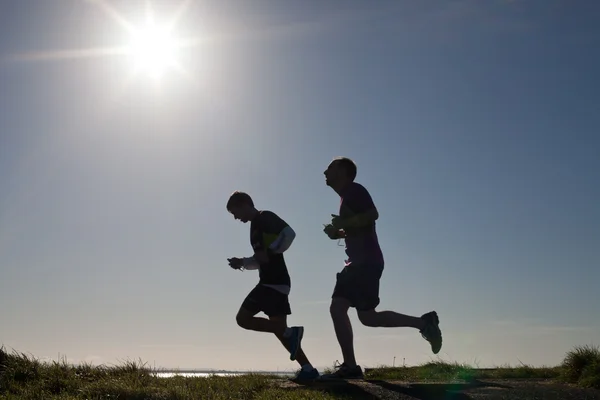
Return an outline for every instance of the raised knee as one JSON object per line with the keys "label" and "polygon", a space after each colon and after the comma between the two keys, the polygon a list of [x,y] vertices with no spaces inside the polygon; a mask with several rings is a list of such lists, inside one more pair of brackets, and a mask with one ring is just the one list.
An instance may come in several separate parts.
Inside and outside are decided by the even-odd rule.
{"label": "raised knee", "polygon": [[336,305],[335,302],[332,302],[330,305],[329,309],[330,313],[331,316],[334,317],[339,314],[339,310],[340,310],[339,306]]}
{"label": "raised knee", "polygon": [[349,304],[347,304],[347,302],[337,299],[333,299],[330,306],[330,313],[332,317],[333,318],[334,318],[347,314],[349,308]]}
{"label": "raised knee", "polygon": [[364,325],[368,327],[378,327],[378,321],[377,321],[375,312],[371,311],[358,311],[357,314],[359,321]]}
{"label": "raised knee", "polygon": [[236,324],[242,328],[247,329],[248,323],[248,317],[242,314],[237,314],[236,317]]}

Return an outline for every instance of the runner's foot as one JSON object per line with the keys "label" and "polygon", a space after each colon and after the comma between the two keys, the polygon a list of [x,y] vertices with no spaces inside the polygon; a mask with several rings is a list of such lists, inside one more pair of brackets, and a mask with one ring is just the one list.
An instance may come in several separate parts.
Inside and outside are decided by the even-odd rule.
{"label": "runner's foot", "polygon": [[319,373],[317,369],[313,368],[309,370],[305,370],[302,367],[294,377],[290,379],[292,382],[299,383],[308,382],[313,381],[319,378]]}
{"label": "runner's foot", "polygon": [[349,367],[344,363],[343,363],[336,366],[334,372],[329,374],[325,374],[321,375],[320,379],[363,379],[364,375],[361,367],[358,365],[354,367]]}
{"label": "runner's foot", "polygon": [[421,317],[425,322],[425,326],[420,332],[424,339],[425,339],[430,343],[433,353],[436,354],[439,352],[442,346],[442,336],[441,331],[439,327],[439,319],[437,313],[434,311],[432,311],[421,316]]}

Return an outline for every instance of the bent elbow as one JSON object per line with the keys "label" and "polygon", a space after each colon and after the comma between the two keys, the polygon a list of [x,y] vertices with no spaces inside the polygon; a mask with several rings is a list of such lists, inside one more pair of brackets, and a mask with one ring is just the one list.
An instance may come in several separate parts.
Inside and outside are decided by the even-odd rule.
{"label": "bent elbow", "polygon": [[285,230],[285,235],[290,244],[293,242],[296,237],[296,233],[292,228],[288,226]]}
{"label": "bent elbow", "polygon": [[294,240],[296,236],[295,231],[291,227],[287,226],[282,231],[278,240],[273,244],[272,249],[275,252],[280,254],[288,250]]}
{"label": "bent elbow", "polygon": [[378,210],[375,208],[373,208],[370,213],[371,219],[374,221],[378,220],[379,216]]}

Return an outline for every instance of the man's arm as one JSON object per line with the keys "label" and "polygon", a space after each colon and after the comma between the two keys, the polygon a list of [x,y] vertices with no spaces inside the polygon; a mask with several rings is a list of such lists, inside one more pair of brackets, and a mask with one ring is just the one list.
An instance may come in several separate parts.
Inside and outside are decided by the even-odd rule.
{"label": "man's arm", "polygon": [[356,228],[370,225],[374,223],[379,217],[378,211],[375,207],[369,209],[366,211],[346,218],[342,218],[336,215],[331,214],[333,218],[332,223],[335,227],[342,230],[348,228]]}
{"label": "man's arm", "polygon": [[273,241],[269,247],[272,252],[280,254],[286,251],[290,247],[296,236],[295,231],[287,224],[280,232],[278,237]]}
{"label": "man's arm", "polygon": [[259,263],[255,258],[254,256],[250,257],[244,257],[243,260],[243,268],[246,270],[255,270],[259,269]]}
{"label": "man's arm", "polygon": [[278,235],[269,245],[268,248],[274,253],[280,254],[288,250],[297,235],[290,225],[273,212],[265,211],[264,214],[264,232],[270,235]]}
{"label": "man's arm", "polygon": [[351,216],[344,218],[332,214],[332,225],[338,229],[353,228],[357,228],[371,225],[379,218],[379,214],[370,194],[367,189],[360,185],[357,185],[354,190],[345,197],[344,198],[344,205],[354,213]]}
{"label": "man's arm", "polygon": [[[268,255],[268,251],[280,254],[289,249],[296,236],[295,231],[283,220],[274,213],[268,211],[264,211],[261,217],[260,226],[261,237],[253,238],[252,246],[255,252],[253,256],[243,258],[244,269],[258,269],[260,265],[269,261]],[[263,243],[263,233],[272,236],[277,235],[273,241],[269,243]]]}
{"label": "man's arm", "polygon": [[337,240],[342,239],[346,237],[345,231],[344,230],[335,228],[332,224],[326,224],[328,225],[324,225],[324,229],[323,230],[331,240]]}

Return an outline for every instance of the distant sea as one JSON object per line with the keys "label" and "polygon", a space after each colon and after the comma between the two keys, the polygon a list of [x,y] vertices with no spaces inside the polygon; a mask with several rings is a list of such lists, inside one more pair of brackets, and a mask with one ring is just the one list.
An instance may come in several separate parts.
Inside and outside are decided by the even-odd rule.
{"label": "distant sea", "polygon": [[168,371],[157,371],[156,375],[161,378],[168,378],[176,376],[189,377],[198,377],[221,376],[235,376],[244,375],[250,373],[256,374],[273,375],[284,377],[293,376],[295,372],[283,371]]}

